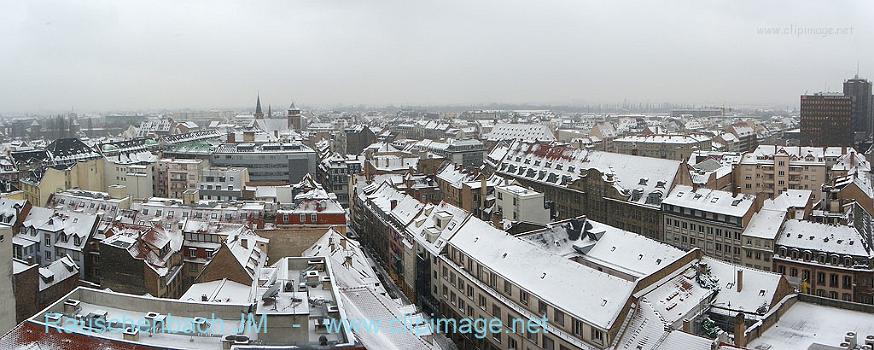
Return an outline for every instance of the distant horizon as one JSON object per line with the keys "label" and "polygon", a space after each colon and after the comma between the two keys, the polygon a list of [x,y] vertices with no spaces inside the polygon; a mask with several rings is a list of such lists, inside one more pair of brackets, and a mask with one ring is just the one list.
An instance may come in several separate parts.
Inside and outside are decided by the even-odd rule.
{"label": "distant horizon", "polygon": [[[360,111],[399,110],[420,110],[426,112],[466,111],[479,109],[514,110],[548,110],[575,113],[600,113],[667,112],[666,107],[671,110],[684,109],[697,109],[726,108],[727,112],[761,110],[784,111],[798,111],[798,106],[738,105],[681,104],[668,102],[656,103],[620,102],[583,104],[557,103],[553,104],[525,103],[489,103],[475,104],[457,103],[435,104],[345,104],[313,105],[295,102],[296,106],[306,111],[317,111],[322,112],[334,110],[343,110],[356,109]],[[194,106],[184,107],[160,107],[125,110],[125,109],[98,110],[88,111],[75,109],[61,110],[21,112],[0,112],[0,117],[38,117],[55,116],[60,114],[75,113],[79,115],[87,115],[91,114],[102,115],[142,113],[146,114],[157,113],[234,112],[242,114],[254,111],[255,103],[250,106],[223,106],[201,107]],[[272,107],[273,112],[283,112],[287,109],[288,105],[279,106],[267,103],[262,100],[262,108],[266,115],[268,106]],[[600,107],[604,111],[586,111]],[[653,106],[649,110],[639,108],[642,106]],[[617,107],[628,106],[628,110],[624,111]]]}
{"label": "distant horizon", "polygon": [[701,3],[681,0],[658,2],[564,0],[524,1],[520,0],[432,1],[377,0],[364,3],[346,2],[265,0],[254,3],[238,0],[176,2],[164,0],[146,2],[36,0],[0,3],[0,114],[98,113],[102,112],[240,108],[252,104],[259,92],[263,103],[285,108],[292,99],[304,105],[331,108],[346,106],[463,106],[500,104],[569,106],[673,101],[678,105],[797,108],[799,95],[821,91],[840,91],[842,82],[856,75],[874,79],[874,24],[874,1],[850,1],[840,4],[742,0]]}

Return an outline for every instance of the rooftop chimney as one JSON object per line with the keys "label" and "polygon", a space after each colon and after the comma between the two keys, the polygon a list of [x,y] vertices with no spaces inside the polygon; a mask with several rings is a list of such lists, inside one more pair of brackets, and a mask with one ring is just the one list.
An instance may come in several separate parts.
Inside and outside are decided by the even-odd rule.
{"label": "rooftop chimney", "polygon": [[743,271],[742,269],[738,269],[737,272],[736,289],[739,294],[742,290],[743,286]]}
{"label": "rooftop chimney", "polygon": [[746,348],[747,343],[745,334],[746,330],[745,320],[745,316],[743,312],[739,312],[735,318],[734,343],[735,346],[741,348]]}

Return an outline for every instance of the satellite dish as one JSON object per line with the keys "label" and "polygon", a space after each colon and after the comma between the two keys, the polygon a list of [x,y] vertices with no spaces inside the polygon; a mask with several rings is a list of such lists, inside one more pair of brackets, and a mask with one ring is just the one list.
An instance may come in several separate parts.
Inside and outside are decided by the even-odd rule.
{"label": "satellite dish", "polygon": [[274,299],[278,296],[280,288],[283,285],[280,283],[273,283],[265,292],[262,296],[262,301],[265,300],[270,299]]}

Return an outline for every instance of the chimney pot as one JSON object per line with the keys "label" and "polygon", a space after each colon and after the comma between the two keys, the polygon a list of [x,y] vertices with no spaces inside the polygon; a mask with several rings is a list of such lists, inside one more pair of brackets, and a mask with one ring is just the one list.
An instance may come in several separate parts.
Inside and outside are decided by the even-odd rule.
{"label": "chimney pot", "polygon": [[737,272],[736,289],[739,294],[742,291],[743,287],[743,271],[742,269],[738,269]]}

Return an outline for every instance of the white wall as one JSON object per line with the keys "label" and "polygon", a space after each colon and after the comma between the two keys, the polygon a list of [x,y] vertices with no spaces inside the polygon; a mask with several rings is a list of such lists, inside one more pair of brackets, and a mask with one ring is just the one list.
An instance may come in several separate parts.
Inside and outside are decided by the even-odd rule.
{"label": "white wall", "polygon": [[[500,207],[502,212],[503,218],[512,221],[523,221],[541,224],[546,224],[551,222],[549,209],[544,209],[544,195],[529,189],[523,194],[516,193],[507,189],[509,187],[496,187],[496,205]],[[514,188],[519,186],[510,186]],[[514,199],[516,200],[514,205]]]}

